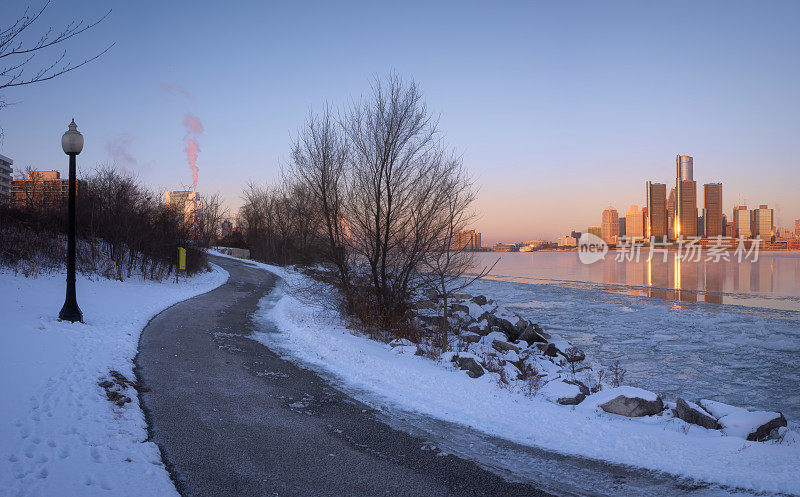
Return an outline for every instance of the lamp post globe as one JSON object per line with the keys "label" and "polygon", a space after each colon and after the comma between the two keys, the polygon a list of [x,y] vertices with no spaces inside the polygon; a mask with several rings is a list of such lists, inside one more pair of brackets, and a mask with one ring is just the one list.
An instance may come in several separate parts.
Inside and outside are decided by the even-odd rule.
{"label": "lamp post globe", "polygon": [[67,259],[67,285],[65,302],[59,314],[59,320],[64,320],[72,322],[83,322],[83,315],[77,303],[75,286],[76,230],[76,156],[82,151],[84,140],[73,119],[62,137],[62,149],[69,157],[69,179],[68,202],[68,236]]}

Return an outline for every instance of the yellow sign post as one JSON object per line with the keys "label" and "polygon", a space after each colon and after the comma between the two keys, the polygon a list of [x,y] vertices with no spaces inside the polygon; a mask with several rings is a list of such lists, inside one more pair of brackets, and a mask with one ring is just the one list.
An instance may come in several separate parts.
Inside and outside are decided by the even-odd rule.
{"label": "yellow sign post", "polygon": [[178,270],[186,270],[186,250],[182,247],[178,247],[178,257],[176,273],[176,284],[178,280]]}

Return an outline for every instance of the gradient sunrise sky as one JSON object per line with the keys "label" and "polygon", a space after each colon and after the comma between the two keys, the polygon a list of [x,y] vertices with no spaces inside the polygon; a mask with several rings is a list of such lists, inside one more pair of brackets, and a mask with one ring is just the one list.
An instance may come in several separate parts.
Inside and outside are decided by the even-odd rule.
{"label": "gradient sunrise sky", "polygon": [[[55,0],[40,24],[59,27],[71,19],[100,17],[110,6],[114,11],[103,24],[65,45],[74,61],[92,55],[113,41],[117,44],[97,62],[49,83],[3,91],[4,98],[15,104],[0,111],[0,124],[5,132],[0,152],[14,159],[16,168],[65,169],[66,161],[59,138],[73,116],[87,141],[78,162],[85,171],[106,161],[137,174],[151,186],[175,189],[191,185],[192,177],[186,158],[187,112],[201,120],[204,131],[195,135],[198,145],[198,190],[221,192],[235,210],[246,181],[273,182],[288,157],[290,141],[309,109],[327,102],[342,106],[368,92],[371,78],[393,71],[420,84],[430,109],[441,116],[439,124],[448,144],[463,154],[463,161],[480,184],[478,228],[488,243],[555,237],[600,223],[601,211],[611,203],[623,215],[631,204],[645,204],[645,180],[673,181],[675,154],[694,155],[697,184],[722,181],[725,213],[743,201],[750,207],[765,203],[775,208],[776,225],[787,226],[800,216],[800,2],[693,2],[233,2],[75,1]],[[40,1],[0,3],[0,25]]]}

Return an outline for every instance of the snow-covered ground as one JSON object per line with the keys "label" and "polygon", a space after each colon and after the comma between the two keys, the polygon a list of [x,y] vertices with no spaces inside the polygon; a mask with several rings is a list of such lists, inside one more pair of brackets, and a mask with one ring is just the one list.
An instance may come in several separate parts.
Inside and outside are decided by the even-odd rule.
{"label": "snow-covered ground", "polygon": [[120,407],[109,401],[98,382],[108,379],[109,370],[115,370],[134,381],[133,362],[140,333],[150,318],[172,304],[211,290],[227,281],[228,273],[215,265],[212,270],[177,284],[172,280],[159,283],[132,278],[123,282],[78,276],[77,284],[78,302],[84,313],[85,324],[60,323],[56,318],[64,300],[65,274],[59,274],[31,278],[0,272],[0,425],[0,496],[85,496],[98,495],[163,496],[178,495],[162,463],[157,446],[147,440],[147,427],[135,392],[131,387],[125,392],[132,401]]}
{"label": "snow-covered ground", "polygon": [[259,333],[258,339],[287,357],[321,372],[361,400],[376,407],[405,410],[472,427],[490,435],[553,451],[655,470],[720,485],[757,491],[800,494],[800,441],[797,436],[796,420],[790,420],[790,431],[783,441],[753,442],[661,416],[627,418],[606,413],[597,408],[598,401],[572,406],[554,404],[541,395],[534,398],[498,387],[498,375],[491,373],[472,379],[446,361],[436,362],[413,354],[405,347],[391,347],[351,332],[329,306],[297,297],[292,288],[308,289],[304,276],[289,270],[264,265],[284,278],[274,294],[264,299],[256,320],[275,322],[280,331]]}

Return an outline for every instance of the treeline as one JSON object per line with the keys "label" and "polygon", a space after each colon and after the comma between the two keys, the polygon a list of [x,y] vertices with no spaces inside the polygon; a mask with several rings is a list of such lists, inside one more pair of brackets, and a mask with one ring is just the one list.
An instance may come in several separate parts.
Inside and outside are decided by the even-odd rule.
{"label": "treeline", "polygon": [[[77,211],[77,270],[87,274],[100,274],[106,277],[122,280],[137,274],[149,279],[162,279],[175,274],[177,246],[187,248],[187,273],[192,274],[207,268],[207,257],[202,247],[210,246],[216,239],[222,214],[219,196],[204,197],[205,207],[202,218],[186,217],[181,206],[165,206],[163,195],[150,190],[134,177],[103,165],[79,183]],[[66,202],[55,201],[43,181],[39,192],[36,184],[29,185],[26,198],[18,202],[0,205],[0,264],[31,276],[65,266],[66,250]]]}
{"label": "treeline", "polygon": [[438,297],[446,299],[464,285],[462,275],[473,266],[470,256],[457,246],[457,234],[473,221],[471,206],[476,194],[473,183],[464,169],[460,157],[445,147],[435,119],[428,110],[418,87],[395,76],[374,81],[370,95],[344,109],[336,110],[328,106],[318,113],[311,112],[293,144],[291,158],[279,185],[266,188],[250,184],[244,191],[239,223],[246,228],[246,241],[253,257],[276,264],[319,263],[327,268],[326,277],[340,289],[343,311],[383,330],[405,328],[414,297],[424,289],[435,291]]}

